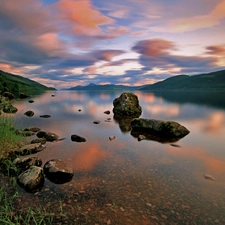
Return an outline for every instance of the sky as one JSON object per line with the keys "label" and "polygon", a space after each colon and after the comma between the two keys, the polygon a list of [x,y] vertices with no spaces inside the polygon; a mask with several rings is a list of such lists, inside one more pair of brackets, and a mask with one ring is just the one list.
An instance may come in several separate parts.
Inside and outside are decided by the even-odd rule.
{"label": "sky", "polygon": [[101,84],[119,84],[133,86],[152,84],[172,76],[183,74],[192,75],[211,72],[225,69],[225,0],[111,0],[9,0],[0,0],[0,70],[11,73],[20,75],[45,85],[59,89],[73,87],[79,85],[86,85],[90,83]]}

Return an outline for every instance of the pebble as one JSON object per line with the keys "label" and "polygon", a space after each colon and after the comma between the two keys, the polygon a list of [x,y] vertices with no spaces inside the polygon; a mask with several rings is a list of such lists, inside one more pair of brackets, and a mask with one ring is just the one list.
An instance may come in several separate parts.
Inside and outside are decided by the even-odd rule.
{"label": "pebble", "polygon": [[167,216],[163,214],[160,216],[164,219],[167,219]]}
{"label": "pebble", "polygon": [[113,136],[110,136],[109,139],[111,141],[115,139],[117,137]]}
{"label": "pebble", "polygon": [[140,141],[145,139],[147,138],[143,135],[139,135],[138,137],[138,141]]}
{"label": "pebble", "polygon": [[206,174],[205,173],[204,178],[210,180],[215,181],[215,179],[212,175]]}
{"label": "pebble", "polygon": [[126,210],[122,207],[120,207],[120,210],[123,212]]}
{"label": "pebble", "polygon": [[151,207],[152,207],[152,204],[150,203],[146,203],[146,206]]}
{"label": "pebble", "polygon": [[151,216],[152,219],[157,220],[158,220],[158,217],[156,216]]}

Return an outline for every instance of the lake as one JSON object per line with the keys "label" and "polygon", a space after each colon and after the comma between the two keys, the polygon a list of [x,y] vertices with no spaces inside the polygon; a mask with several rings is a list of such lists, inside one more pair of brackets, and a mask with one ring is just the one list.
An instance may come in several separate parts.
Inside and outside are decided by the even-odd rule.
{"label": "lake", "polygon": [[[34,204],[57,210],[60,208],[66,216],[64,224],[113,224],[117,225],[134,224],[141,224],[145,225],[158,224],[225,224],[225,99],[220,93],[155,93],[135,92],[142,107],[142,118],[146,118],[175,121],[183,125],[190,130],[189,134],[175,143],[162,143],[152,140],[145,140],[139,141],[130,134],[129,124],[124,121],[116,121],[113,116],[113,100],[123,92],[85,91],[58,91],[56,92],[47,92],[39,96],[33,96],[34,103],[29,103],[27,99],[16,101],[12,103],[19,109],[15,115],[17,128],[23,128],[35,125],[45,131],[53,132],[65,140],[53,143],[47,141],[45,150],[36,154],[43,159],[43,165],[49,160],[58,158],[67,161],[74,169],[74,177],[70,182],[63,184],[54,184],[46,179],[44,187],[37,193],[27,193],[23,189],[19,189],[24,208]],[[86,138],[87,141],[82,143],[72,142],[70,138],[73,133]],[[26,117],[23,113],[30,109],[35,113],[33,117]],[[44,114],[50,114],[51,118],[40,118]],[[205,175],[213,177],[214,180],[206,179]],[[110,141],[109,136],[116,136],[114,140]],[[99,120],[100,124],[93,124],[94,120]],[[105,114],[105,110],[110,110],[110,115]]]}

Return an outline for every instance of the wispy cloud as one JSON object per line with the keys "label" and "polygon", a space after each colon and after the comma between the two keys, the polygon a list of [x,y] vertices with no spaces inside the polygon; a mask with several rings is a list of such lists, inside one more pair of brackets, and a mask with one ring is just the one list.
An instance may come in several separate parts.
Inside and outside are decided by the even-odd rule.
{"label": "wispy cloud", "polygon": [[[225,17],[225,1],[220,1],[213,9],[206,14],[189,17],[179,18],[169,21],[167,25],[168,29],[170,29],[171,32],[185,32],[192,31],[205,28],[209,28],[215,26],[219,24],[221,20],[223,20]],[[158,29],[162,31],[164,29],[162,28]]]}

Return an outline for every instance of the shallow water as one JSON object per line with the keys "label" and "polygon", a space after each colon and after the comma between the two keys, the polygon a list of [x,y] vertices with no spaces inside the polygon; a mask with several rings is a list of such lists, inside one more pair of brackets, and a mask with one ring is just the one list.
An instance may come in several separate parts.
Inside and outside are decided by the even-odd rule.
{"label": "shallow water", "polygon": [[[27,99],[14,102],[15,106],[19,109],[15,116],[18,128],[23,128],[35,125],[45,131],[53,132],[66,140],[46,144],[46,149],[36,155],[43,159],[43,164],[51,159],[59,158],[71,164],[75,172],[71,182],[60,185],[52,183],[46,179],[43,189],[35,194],[27,193],[20,188],[21,199],[26,199],[24,205],[34,204],[46,206],[51,202],[51,208],[58,207],[59,199],[66,215],[65,224],[131,224],[225,224],[225,105],[221,94],[183,94],[148,93],[136,92],[143,111],[141,117],[147,118],[176,121],[190,130],[190,134],[175,143],[161,143],[149,140],[138,142],[136,138],[130,135],[129,124],[117,121],[113,117],[113,100],[122,93],[116,92],[94,92],[59,91],[55,92],[47,92],[40,96],[33,96],[34,103],[29,103]],[[87,142],[83,143],[72,142],[70,138],[73,133],[87,138]],[[28,110],[33,110],[35,114],[29,118],[23,114]],[[204,178],[205,174],[213,176],[214,181]],[[50,114],[51,118],[40,118],[44,114]],[[110,141],[108,136],[115,136],[116,140]],[[107,110],[111,110],[110,116],[103,113]],[[94,120],[100,120],[100,124],[93,124]]]}

